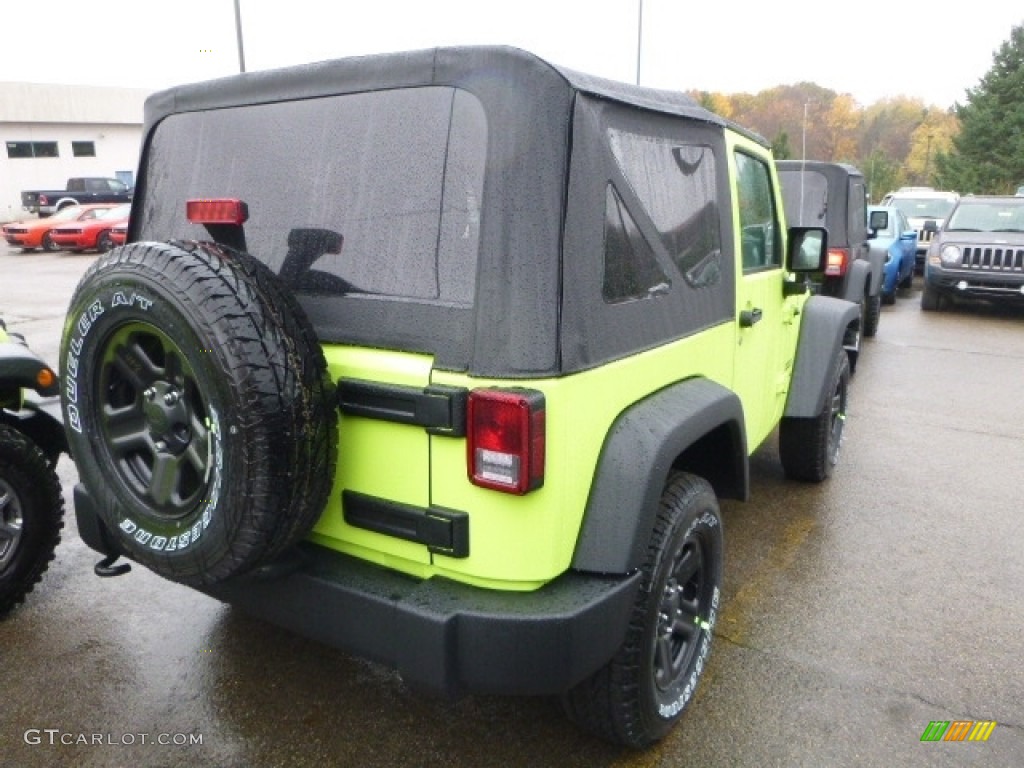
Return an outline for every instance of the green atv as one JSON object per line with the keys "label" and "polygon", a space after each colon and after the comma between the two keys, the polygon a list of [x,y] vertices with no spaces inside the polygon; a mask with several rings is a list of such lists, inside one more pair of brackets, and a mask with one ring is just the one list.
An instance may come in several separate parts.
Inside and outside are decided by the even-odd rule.
{"label": "green atv", "polygon": [[[4,616],[29,593],[49,566],[60,538],[63,525],[64,502],[55,468],[60,454],[68,450],[61,421],[47,407],[46,398],[53,398],[60,392],[56,373],[30,350],[21,336],[8,332],[4,323],[0,320],[0,617]],[[42,400],[25,395],[28,391],[34,391]]]}

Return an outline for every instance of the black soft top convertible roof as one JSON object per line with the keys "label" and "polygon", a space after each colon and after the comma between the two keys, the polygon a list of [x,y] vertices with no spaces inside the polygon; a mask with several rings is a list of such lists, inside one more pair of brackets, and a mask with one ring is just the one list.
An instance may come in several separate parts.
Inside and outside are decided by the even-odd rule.
{"label": "black soft top convertible roof", "polygon": [[[507,78],[514,83],[517,75],[543,78],[549,88],[563,87],[647,110],[686,117],[729,128],[769,147],[763,138],[707,110],[685,93],[644,87],[593,76],[553,64],[529,52],[511,46],[460,46],[378,54],[326,61],[272,70],[240,74],[194,84],[177,86],[154,94],[147,99],[145,107],[146,131],[165,116],[175,113],[361,92],[373,90],[433,85],[447,85],[475,92],[482,86],[495,84],[495,78]],[[532,118],[526,113],[521,119],[528,121]]]}
{"label": "black soft top convertible roof", "polygon": [[[166,130],[173,139],[161,139],[161,131],[179,119],[259,105],[268,106],[366,93],[441,87],[469,93],[479,102],[487,131],[482,147],[486,157],[473,307],[445,306],[428,302],[364,301],[356,297],[297,293],[323,341],[377,345],[432,354],[438,367],[486,376],[527,377],[569,373],[646,346],[646,341],[627,339],[620,330],[599,335],[622,343],[603,343],[601,352],[589,348],[595,337],[591,320],[574,316],[568,308],[581,286],[564,286],[563,266],[579,282],[578,268],[600,269],[606,186],[620,172],[608,165],[607,137],[592,129],[604,119],[585,102],[631,113],[629,125],[654,128],[667,122],[694,126],[702,144],[723,146],[725,129],[739,132],[766,147],[768,143],[707,110],[683,93],[638,87],[559,68],[530,53],[512,47],[478,46],[432,49],[335,60],[269,71],[248,73],[161,91],[147,99],[143,147],[129,239],[187,238],[189,230],[183,212],[187,195],[205,196],[209,187],[196,165],[202,152],[221,152],[211,142],[193,146],[191,131]],[[600,286],[586,285],[597,293],[577,300],[576,305],[603,304]],[[291,170],[284,165],[267,171],[286,188]],[[576,203],[576,215],[567,218],[568,204],[596,188],[596,199]],[[579,177],[570,183],[570,158],[580,152]],[[596,234],[598,241],[566,249],[564,244],[581,242],[582,233]],[[728,179],[723,162],[717,188],[728,195]],[[573,124],[579,114],[595,122],[587,128]],[[652,327],[646,316],[633,321],[637,329]],[[708,316],[717,322],[723,310],[719,302]],[[175,165],[175,157],[188,158],[190,171]],[[728,231],[722,231],[723,248],[731,243]],[[250,193],[240,188],[236,193],[246,200]],[[661,335],[681,332],[674,325]],[[280,222],[285,229],[301,224]]]}

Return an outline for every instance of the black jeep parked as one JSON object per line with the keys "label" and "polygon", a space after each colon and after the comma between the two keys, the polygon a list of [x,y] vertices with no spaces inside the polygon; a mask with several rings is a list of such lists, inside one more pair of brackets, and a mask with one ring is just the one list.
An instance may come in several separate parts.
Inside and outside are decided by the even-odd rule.
{"label": "black jeep parked", "polygon": [[828,232],[828,258],[825,272],[814,277],[822,294],[845,299],[861,305],[861,319],[859,328],[850,327],[844,342],[850,357],[851,370],[855,365],[860,348],[861,335],[871,337],[876,334],[880,317],[884,254],[872,254],[868,241],[874,235],[867,229],[867,201],[864,177],[858,169],[848,164],[818,161],[786,160],[777,162],[787,221],[790,226],[824,226]]}

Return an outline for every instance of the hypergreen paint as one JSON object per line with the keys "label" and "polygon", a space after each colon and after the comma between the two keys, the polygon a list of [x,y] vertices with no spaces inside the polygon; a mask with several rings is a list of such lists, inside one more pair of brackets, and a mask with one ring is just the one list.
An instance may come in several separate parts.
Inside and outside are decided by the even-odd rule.
{"label": "hypergreen paint", "polygon": [[[542,391],[546,402],[546,467],[543,487],[521,497],[474,486],[467,479],[466,439],[428,435],[424,428],[347,415],[340,416],[337,478],[329,503],[311,537],[318,543],[423,579],[434,574],[483,587],[510,590],[532,590],[563,573],[571,562],[599,455],[613,422],[626,409],[666,386],[691,378],[708,378],[737,393],[745,410],[748,450],[753,451],[775,428],[784,407],[799,328],[798,314],[806,296],[782,297],[782,267],[745,276],[737,253],[737,318],[673,342],[589,370],[558,378],[507,381],[474,378],[464,374],[434,370],[430,356],[339,345],[324,348],[332,376],[423,387],[432,384],[467,388],[513,386]],[[348,526],[342,518],[341,493],[346,489],[426,509],[429,505],[466,512],[470,517],[469,557],[453,558],[431,554],[424,545]],[[729,135],[728,152],[740,150],[764,162],[776,174],[769,152],[742,136]],[[761,309],[765,319],[751,328],[740,328],[738,312],[755,307]],[[736,200],[735,165],[730,156],[731,196]],[[782,229],[781,198],[776,184],[775,203]],[[735,242],[739,242],[739,214],[734,212]]]}

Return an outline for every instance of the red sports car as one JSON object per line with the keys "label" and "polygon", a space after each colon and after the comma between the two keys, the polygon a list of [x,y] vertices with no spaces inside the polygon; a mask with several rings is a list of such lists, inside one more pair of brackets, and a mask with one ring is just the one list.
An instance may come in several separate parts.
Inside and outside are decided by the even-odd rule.
{"label": "red sports car", "polygon": [[130,204],[121,204],[99,212],[94,218],[65,223],[51,230],[50,237],[62,250],[71,250],[77,252],[94,249],[102,253],[113,247],[111,236],[112,229],[127,222],[130,211]]}
{"label": "red sports car", "polygon": [[117,204],[93,204],[67,207],[47,218],[26,220],[5,225],[2,229],[4,238],[10,245],[19,247],[26,252],[41,248],[46,251],[57,251],[61,248],[54,242],[50,234],[53,229],[73,222],[90,220],[94,218],[102,211],[112,208]]}

